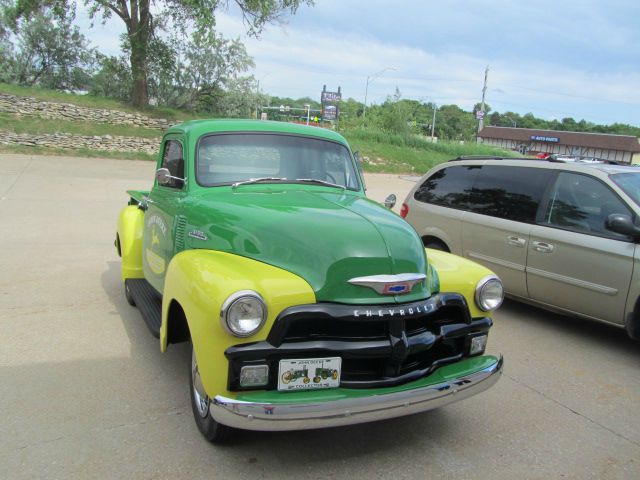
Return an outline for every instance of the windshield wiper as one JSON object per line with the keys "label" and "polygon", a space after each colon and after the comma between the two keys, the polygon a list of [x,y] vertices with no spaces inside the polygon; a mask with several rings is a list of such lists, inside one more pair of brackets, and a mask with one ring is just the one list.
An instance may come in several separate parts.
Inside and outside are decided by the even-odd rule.
{"label": "windshield wiper", "polygon": [[343,190],[347,189],[346,188],[345,186],[340,185],[322,180],[309,178],[298,178],[294,180],[297,182],[304,182],[315,183],[327,186],[339,188]]}
{"label": "windshield wiper", "polygon": [[253,178],[248,180],[236,182],[232,184],[233,189],[234,188],[240,185],[254,184],[257,183],[274,181],[286,181],[287,179],[288,178],[280,177],[261,177],[259,178]]}

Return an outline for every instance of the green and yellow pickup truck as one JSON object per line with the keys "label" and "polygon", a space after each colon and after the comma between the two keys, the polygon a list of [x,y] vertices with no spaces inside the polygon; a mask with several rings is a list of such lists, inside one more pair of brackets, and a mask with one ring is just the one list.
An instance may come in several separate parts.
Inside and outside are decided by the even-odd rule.
{"label": "green and yellow pickup truck", "polygon": [[276,122],[241,120],[199,120],[171,127],[163,136],[154,184],[150,191],[129,191],[129,202],[120,214],[115,245],[122,260],[122,276],[127,301],[138,307],[149,329],[159,339],[162,352],[172,343],[191,342],[190,397],[196,424],[208,441],[219,442],[233,429],[274,431],[333,427],[401,416],[429,410],[477,394],[494,384],[502,373],[503,358],[484,354],[492,312],[503,302],[502,282],[485,267],[444,252],[426,250],[414,229],[394,212],[367,198],[359,163],[341,134],[319,128]]}

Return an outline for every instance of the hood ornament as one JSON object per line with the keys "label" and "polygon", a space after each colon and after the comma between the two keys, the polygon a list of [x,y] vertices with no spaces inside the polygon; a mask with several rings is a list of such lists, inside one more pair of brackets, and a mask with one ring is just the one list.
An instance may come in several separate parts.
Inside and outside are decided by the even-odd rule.
{"label": "hood ornament", "polygon": [[347,281],[351,284],[368,287],[383,295],[398,295],[410,293],[414,285],[426,279],[426,275],[419,273],[403,273],[405,274],[387,275],[377,275],[353,278]]}

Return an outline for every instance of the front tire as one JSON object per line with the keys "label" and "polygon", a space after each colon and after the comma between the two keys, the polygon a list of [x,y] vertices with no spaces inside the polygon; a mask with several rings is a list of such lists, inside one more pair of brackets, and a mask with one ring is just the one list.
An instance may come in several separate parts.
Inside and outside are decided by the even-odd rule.
{"label": "front tire", "polygon": [[233,429],[217,422],[211,417],[209,409],[210,404],[210,400],[202,385],[194,350],[192,344],[191,349],[191,359],[189,367],[190,373],[190,397],[193,414],[195,422],[199,430],[208,441],[215,444],[224,442],[226,440]]}
{"label": "front tire", "polygon": [[131,306],[136,306],[135,301],[131,293],[130,288],[128,282],[129,281],[125,279],[124,286],[125,297],[127,301]]}

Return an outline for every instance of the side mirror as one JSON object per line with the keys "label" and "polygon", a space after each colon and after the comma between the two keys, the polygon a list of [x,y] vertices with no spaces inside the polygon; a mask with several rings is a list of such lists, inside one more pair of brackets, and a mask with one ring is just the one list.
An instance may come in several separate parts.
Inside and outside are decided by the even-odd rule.
{"label": "side mirror", "polygon": [[178,181],[184,183],[185,179],[177,177],[171,176],[169,169],[165,168],[160,168],[155,172],[155,177],[159,185],[165,186],[170,184],[172,180]]}
{"label": "side mirror", "polygon": [[390,194],[384,201],[384,206],[389,209],[391,209],[395,206],[397,199],[395,194]]}
{"label": "side mirror", "polygon": [[630,236],[635,240],[640,239],[640,227],[636,226],[629,215],[623,214],[610,214],[605,222],[605,227],[613,232]]}

